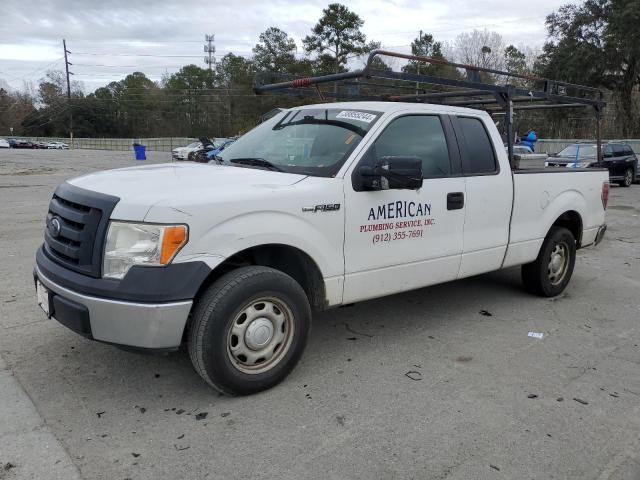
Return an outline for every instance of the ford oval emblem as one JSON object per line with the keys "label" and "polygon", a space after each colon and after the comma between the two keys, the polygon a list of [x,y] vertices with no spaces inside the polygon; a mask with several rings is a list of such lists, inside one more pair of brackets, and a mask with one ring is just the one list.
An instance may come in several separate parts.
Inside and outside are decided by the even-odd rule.
{"label": "ford oval emblem", "polygon": [[55,216],[49,223],[49,230],[51,235],[55,238],[57,238],[60,234],[62,226],[59,219]]}

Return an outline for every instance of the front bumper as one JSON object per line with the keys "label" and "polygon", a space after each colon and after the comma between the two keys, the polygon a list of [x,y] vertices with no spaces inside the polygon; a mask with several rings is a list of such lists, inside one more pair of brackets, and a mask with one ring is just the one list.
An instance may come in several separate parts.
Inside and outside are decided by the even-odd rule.
{"label": "front bumper", "polygon": [[76,332],[88,338],[103,342],[145,349],[173,349],[180,346],[184,330],[193,301],[187,300],[162,303],[141,303],[90,296],[76,292],[61,286],[44,275],[37,266],[33,275],[50,291],[50,315],[64,325]]}

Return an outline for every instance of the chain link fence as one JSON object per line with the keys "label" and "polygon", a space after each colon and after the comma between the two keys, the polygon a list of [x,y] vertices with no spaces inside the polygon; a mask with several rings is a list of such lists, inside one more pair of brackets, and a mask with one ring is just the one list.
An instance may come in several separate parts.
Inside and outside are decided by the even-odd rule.
{"label": "chain link fence", "polygon": [[11,137],[17,139],[43,143],[56,142],[62,142],[68,144],[71,148],[80,149],[111,150],[125,151],[126,150],[132,150],[133,143],[138,143],[145,146],[148,151],[155,151],[170,152],[173,148],[185,146],[198,140],[197,138],[177,137],[151,138],[73,138],[73,146],[69,138],[59,137]]}
{"label": "chain link fence", "polygon": [[[170,152],[173,148],[185,146],[198,140],[196,138],[178,137],[165,137],[163,138],[74,138],[72,148],[83,149],[110,150],[118,150],[120,151],[131,150],[133,143],[138,143],[145,146],[150,151],[155,151]],[[592,139],[541,139],[535,144],[536,152],[550,154],[559,152],[568,145],[578,142],[596,142]],[[56,141],[63,142],[71,146],[70,138],[54,137],[11,137],[13,138],[46,143]],[[638,154],[640,154],[640,139],[610,139],[602,142],[612,141],[626,143]]]}

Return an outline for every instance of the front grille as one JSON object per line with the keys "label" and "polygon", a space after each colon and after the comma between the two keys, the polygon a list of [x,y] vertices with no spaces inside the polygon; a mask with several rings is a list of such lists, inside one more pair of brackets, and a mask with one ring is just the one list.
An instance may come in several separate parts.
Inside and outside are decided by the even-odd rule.
{"label": "front grille", "polygon": [[46,227],[44,236],[45,244],[45,251],[51,259],[73,270],[92,276],[99,277],[101,273],[102,253],[109,217],[119,198],[83,189],[64,182],[55,192],[51,200],[46,220]]}

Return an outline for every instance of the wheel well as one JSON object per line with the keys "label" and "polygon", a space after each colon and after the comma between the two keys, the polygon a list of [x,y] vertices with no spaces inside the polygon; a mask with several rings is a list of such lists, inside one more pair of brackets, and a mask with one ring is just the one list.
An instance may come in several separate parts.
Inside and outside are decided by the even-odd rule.
{"label": "wheel well", "polygon": [[226,273],[239,267],[254,265],[271,267],[289,275],[299,283],[305,292],[313,310],[321,310],[325,308],[326,304],[325,284],[320,270],[312,258],[300,249],[286,245],[278,244],[269,244],[253,247],[239,252],[228,258],[211,272],[198,291],[197,297],[212,283]]}
{"label": "wheel well", "polygon": [[555,221],[552,226],[559,226],[567,228],[571,232],[575,239],[577,248],[580,248],[581,241],[582,235],[582,220],[580,215],[575,211],[568,211],[559,216]]}

